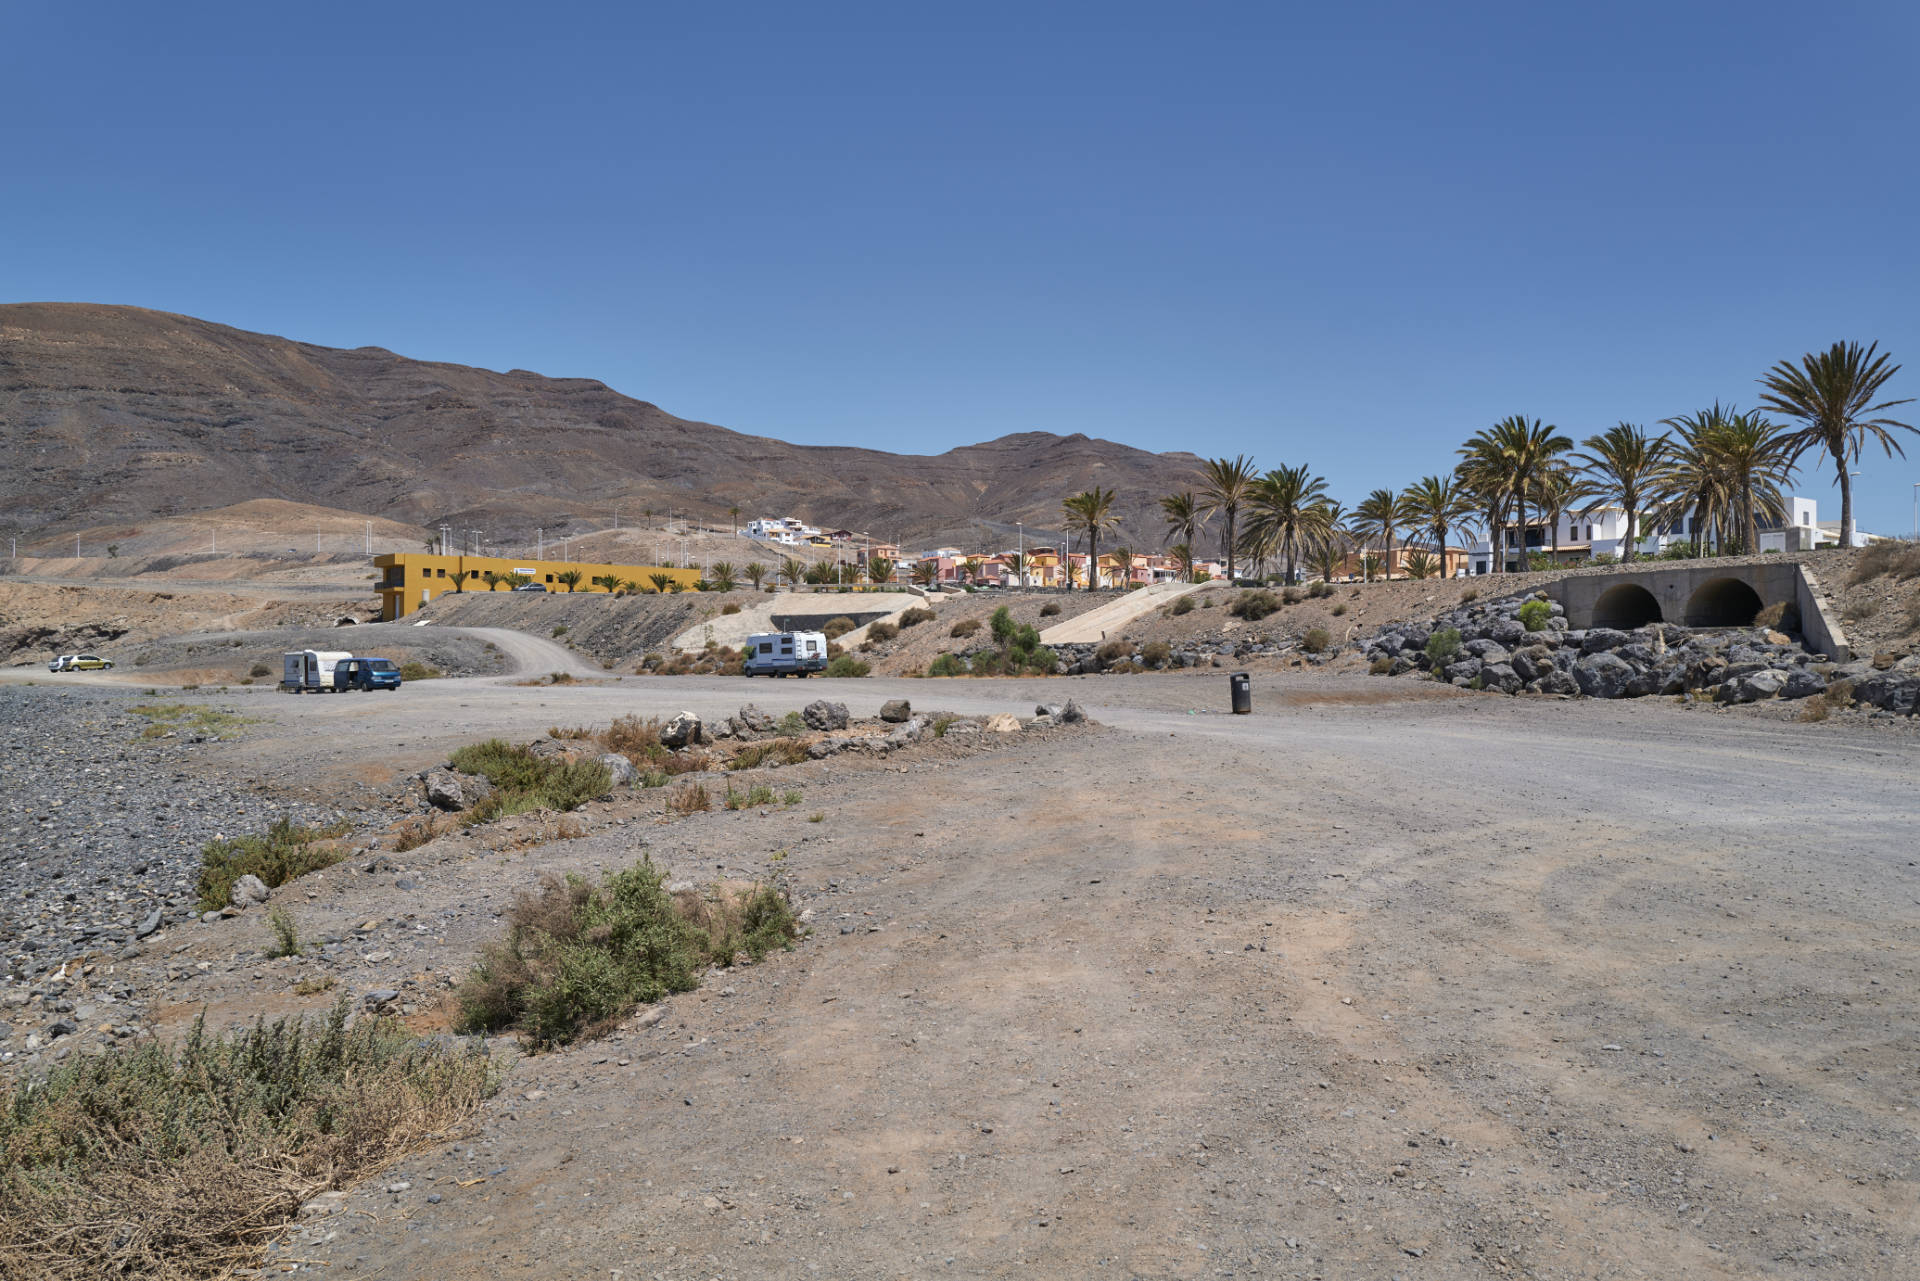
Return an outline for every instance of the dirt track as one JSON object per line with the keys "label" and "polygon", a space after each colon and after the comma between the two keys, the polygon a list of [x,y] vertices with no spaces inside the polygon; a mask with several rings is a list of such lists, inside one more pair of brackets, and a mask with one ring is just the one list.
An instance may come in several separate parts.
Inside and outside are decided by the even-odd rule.
{"label": "dirt track", "polygon": [[[1909,1277],[1916,1272],[1916,870],[1910,820],[1914,741],[1832,725],[1787,727],[1684,712],[1664,702],[1581,703],[1455,696],[1325,675],[1262,681],[1254,717],[1223,716],[1224,680],[1198,675],[1040,682],[637,680],[574,688],[435,681],[390,700],[269,700],[244,752],[268,768],[305,744],[349,764],[418,768],[455,741],[689,706],[711,716],[750,697],[775,713],[827,694],[868,713],[894,694],[966,712],[1074,695],[1110,727],[1068,743],[1018,739],[993,754],[805,764],[777,775],[806,794],[798,809],[597,828],[584,840],[424,867],[403,906],[383,878],[354,877],[327,902],[341,920],[404,908],[446,942],[430,953],[442,973],[490,928],[484,907],[551,867],[612,868],[648,852],[684,877],[753,870],[786,878],[817,931],[796,953],[713,979],[655,1028],[518,1063],[475,1137],[382,1174],[319,1232],[291,1253],[389,1277],[1025,1275],[1424,1277]],[[194,955],[227,956],[228,926],[193,927]]]}

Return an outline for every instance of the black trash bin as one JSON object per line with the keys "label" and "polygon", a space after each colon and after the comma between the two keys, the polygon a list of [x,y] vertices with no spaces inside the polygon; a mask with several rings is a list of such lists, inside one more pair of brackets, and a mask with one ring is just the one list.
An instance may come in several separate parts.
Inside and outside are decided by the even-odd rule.
{"label": "black trash bin", "polygon": [[1251,714],[1250,674],[1246,672],[1237,672],[1230,676],[1231,709],[1234,714]]}

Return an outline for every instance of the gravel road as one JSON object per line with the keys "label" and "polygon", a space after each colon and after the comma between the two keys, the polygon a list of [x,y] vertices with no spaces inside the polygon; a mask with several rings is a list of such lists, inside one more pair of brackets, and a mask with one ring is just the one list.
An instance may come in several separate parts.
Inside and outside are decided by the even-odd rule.
{"label": "gravel road", "polygon": [[[601,871],[649,854],[680,876],[777,875],[816,925],[798,951],[712,978],[651,1027],[517,1063],[473,1133],[386,1171],[284,1244],[289,1269],[437,1277],[1133,1276],[1454,1277],[1910,1277],[1920,1270],[1916,1154],[1920,870],[1910,831],[1916,740],[1848,724],[1786,725],[1672,706],[1484,697],[1317,672],[1260,680],[1254,716],[1229,717],[1219,673],[1023,682],[638,679],[538,688],[486,680],[432,682],[393,700],[238,699],[262,719],[216,757],[226,774],[275,776],[298,760],[321,781],[420,768],[460,741],[689,707],[711,717],[750,698],[775,715],[826,694],[869,714],[888,696],[979,713],[1074,696],[1104,727],[1064,739],[1019,735],[997,750],[811,763],[778,771],[801,805],[662,822],[625,800],[586,811],[587,837],[523,849],[438,841],[372,873],[348,868],[294,896],[349,992],[412,981],[423,995],[464,969],[502,904],[546,870]],[[130,981],[169,991],[177,1012],[301,1008],[290,981],[319,962],[264,962],[257,920],[171,927],[159,964],[129,966]]]}

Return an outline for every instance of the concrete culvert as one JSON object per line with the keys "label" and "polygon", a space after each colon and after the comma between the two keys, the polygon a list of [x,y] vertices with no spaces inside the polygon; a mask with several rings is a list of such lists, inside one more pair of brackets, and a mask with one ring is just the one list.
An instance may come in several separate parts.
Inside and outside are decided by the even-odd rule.
{"label": "concrete culvert", "polygon": [[1728,577],[1710,580],[1693,593],[1687,602],[1685,624],[1691,627],[1750,627],[1763,606],[1760,596],[1749,584],[1737,578]]}
{"label": "concrete culvert", "polygon": [[334,627],[358,626],[359,620],[352,616],[348,615],[335,618]]}
{"label": "concrete culvert", "polygon": [[1625,630],[1630,630],[1650,623],[1664,621],[1662,611],[1655,596],[1644,587],[1631,583],[1621,583],[1605,591],[1595,603],[1592,626]]}

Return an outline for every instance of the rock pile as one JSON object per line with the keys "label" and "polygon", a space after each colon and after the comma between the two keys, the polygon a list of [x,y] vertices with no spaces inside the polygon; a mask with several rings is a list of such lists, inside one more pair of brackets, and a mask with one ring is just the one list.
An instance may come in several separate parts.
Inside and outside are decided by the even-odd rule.
{"label": "rock pile", "polygon": [[[1389,623],[1362,644],[1375,674],[1396,676],[1421,671],[1461,688],[1614,698],[1706,692],[1722,703],[1749,703],[1773,698],[1798,699],[1825,692],[1844,681],[1854,702],[1908,715],[1920,704],[1920,657],[1885,654],[1844,664],[1833,663],[1787,635],[1763,627],[1695,630],[1662,622],[1627,631],[1604,628],[1570,629],[1561,605],[1536,595],[1475,604],[1447,612],[1430,622]],[[1523,608],[1536,599],[1547,607],[1530,609],[1532,628],[1520,617]]]}

